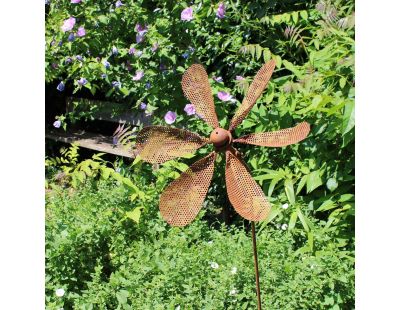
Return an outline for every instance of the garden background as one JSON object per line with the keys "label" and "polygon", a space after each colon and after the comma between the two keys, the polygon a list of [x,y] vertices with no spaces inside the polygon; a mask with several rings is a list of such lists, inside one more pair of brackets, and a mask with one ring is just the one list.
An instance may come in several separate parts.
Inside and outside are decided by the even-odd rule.
{"label": "garden background", "polygon": [[[354,309],[354,1],[229,1],[221,2],[199,1],[190,2],[160,1],[53,1],[46,3],[46,123],[62,131],[79,122],[91,122],[93,110],[65,114],[64,99],[69,96],[115,101],[127,106],[134,113],[142,111],[152,117],[152,123],[183,128],[208,136],[211,130],[191,110],[180,88],[182,73],[193,63],[201,63],[207,68],[218,115],[224,127],[233,115],[255,74],[264,62],[274,58],[277,65],[268,87],[234,135],[282,129],[305,120],[311,124],[311,132],[308,138],[297,145],[282,148],[240,147],[253,174],[274,207],[268,219],[257,225],[261,284],[263,304],[266,309]],[[61,146],[48,142],[46,159],[46,307],[52,309],[253,309],[256,305],[252,254],[248,223],[234,212],[227,199],[224,185],[223,160],[218,166],[201,215],[188,228],[170,228],[159,216],[158,198],[164,187],[208,150],[201,150],[194,156],[153,167],[138,160],[131,161],[99,154],[91,154],[75,146]],[[126,139],[117,143],[134,143],[135,131]]]}

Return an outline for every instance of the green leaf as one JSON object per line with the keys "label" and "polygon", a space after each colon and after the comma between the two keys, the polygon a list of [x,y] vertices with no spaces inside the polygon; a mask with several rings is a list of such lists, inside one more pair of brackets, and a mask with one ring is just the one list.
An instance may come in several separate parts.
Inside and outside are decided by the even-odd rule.
{"label": "green leaf", "polygon": [[108,18],[104,15],[100,15],[97,17],[99,21],[100,22],[104,24],[106,24],[108,22]]}
{"label": "green leaf", "polygon": [[307,20],[308,18],[308,14],[306,10],[302,10],[304,11],[300,11],[300,15],[302,19]]}
{"label": "green leaf", "polygon": [[290,217],[288,228],[289,230],[293,229],[296,223],[297,218],[298,214],[296,210],[294,211],[293,211]]}
{"label": "green leaf", "polygon": [[309,247],[311,252],[313,252],[314,246],[314,236],[312,232],[310,232],[312,231],[308,232],[307,237],[308,241],[307,239],[308,245]]}
{"label": "green leaf", "polygon": [[103,179],[107,180],[109,177],[112,171],[113,172],[114,170],[108,167],[105,167],[101,169],[101,175]]}
{"label": "green leaf", "polygon": [[322,181],[319,172],[319,170],[318,170],[310,173],[307,178],[307,193],[309,193],[318,187],[322,185]]}
{"label": "green leaf", "polygon": [[354,195],[352,194],[345,194],[341,195],[338,201],[341,202],[350,201],[348,200],[353,201],[354,201]]}
{"label": "green leaf", "polygon": [[268,194],[269,198],[271,196],[274,189],[276,185],[281,179],[280,177],[278,178],[271,179],[273,180],[270,183],[268,190]]}
{"label": "green leaf", "polygon": [[346,78],[344,77],[342,77],[339,82],[340,87],[343,88],[345,87],[346,83]]}
{"label": "green leaf", "polygon": [[274,206],[272,206],[271,210],[268,215],[268,216],[263,222],[263,223],[267,224],[271,222],[275,217],[282,213],[282,209],[278,207]]}
{"label": "green leaf", "polygon": [[325,201],[324,202],[316,211],[318,212],[321,211],[325,211],[336,207],[336,203],[333,200],[329,199]]}
{"label": "green leaf", "polygon": [[306,183],[308,176],[309,175],[304,175],[301,179],[298,185],[296,193],[298,195]]}
{"label": "green leaf", "polygon": [[129,95],[129,90],[124,87],[121,87],[120,90],[123,94],[125,96]]}
{"label": "green leaf", "polygon": [[297,214],[304,228],[307,232],[309,231],[309,227],[308,226],[307,221],[300,209],[301,208],[297,208],[296,211]]}
{"label": "green leaf", "polygon": [[344,135],[347,133],[354,127],[355,123],[355,106],[354,101],[348,101],[345,106],[343,118],[342,127],[342,135]]}
{"label": "green leaf", "polygon": [[295,65],[290,62],[286,60],[283,60],[282,63],[283,64],[285,68],[294,73],[297,77],[301,77],[301,73],[300,72],[296,67]]}
{"label": "green leaf", "polygon": [[295,196],[292,179],[286,179],[284,183],[285,187],[285,192],[289,201],[292,205],[295,203]]}
{"label": "green leaf", "polygon": [[271,58],[271,53],[269,49],[268,48],[264,48],[263,52],[263,56],[264,62],[268,62]]}
{"label": "green leaf", "polygon": [[277,69],[278,68],[280,68],[282,64],[282,60],[280,56],[276,55],[273,55],[272,57],[275,61]]}
{"label": "green leaf", "polygon": [[124,305],[127,303],[127,299],[129,295],[129,292],[125,290],[121,290],[116,293],[116,295],[117,299],[119,303],[119,304]]}
{"label": "green leaf", "polygon": [[262,47],[259,45],[257,45],[256,48],[256,59],[259,60],[262,55],[263,51]]}
{"label": "green leaf", "polygon": [[129,218],[138,224],[139,222],[139,221],[143,207],[137,207],[131,211],[127,212],[126,212],[125,216],[128,218]]}

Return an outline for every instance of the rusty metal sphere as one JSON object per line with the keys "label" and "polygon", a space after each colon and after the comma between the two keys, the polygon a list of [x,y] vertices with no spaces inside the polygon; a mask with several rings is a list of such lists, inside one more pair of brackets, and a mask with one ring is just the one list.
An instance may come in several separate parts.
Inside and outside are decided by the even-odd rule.
{"label": "rusty metal sphere", "polygon": [[210,136],[210,139],[216,149],[218,149],[225,148],[231,144],[232,140],[232,136],[230,132],[229,131],[222,128],[217,128],[213,130]]}

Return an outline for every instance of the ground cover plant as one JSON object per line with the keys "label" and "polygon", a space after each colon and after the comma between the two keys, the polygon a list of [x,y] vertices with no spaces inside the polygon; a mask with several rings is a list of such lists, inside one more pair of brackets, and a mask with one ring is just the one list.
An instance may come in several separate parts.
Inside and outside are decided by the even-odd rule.
{"label": "ground cover plant", "polygon": [[[134,112],[143,111],[153,116],[153,123],[183,128],[208,136],[211,131],[196,115],[194,107],[184,99],[180,85],[182,73],[193,63],[200,62],[206,67],[214,95],[217,113],[223,127],[233,115],[257,69],[272,57],[277,66],[267,89],[242,124],[236,129],[235,136],[290,127],[302,121],[311,123],[310,136],[299,145],[282,148],[240,147],[254,176],[273,205],[270,217],[257,225],[263,302],[265,309],[354,309],[354,96],[354,1],[226,1],[222,2],[200,1],[46,1],[46,91],[60,99],[70,95],[121,102]],[[217,163],[213,184],[210,189],[200,218],[184,229],[170,228],[158,216],[158,198],[164,187],[197,159],[210,151],[206,148],[187,158],[152,167],[138,159],[133,162],[110,160],[103,154],[80,158],[81,149],[66,146],[59,154],[49,153],[46,162],[46,305],[51,309],[255,309],[255,297],[251,245],[247,223],[234,213],[225,195],[223,165]],[[61,110],[52,121],[59,130],[68,129],[74,122],[89,120],[94,110],[65,114]],[[117,143],[134,143],[134,134]]]}

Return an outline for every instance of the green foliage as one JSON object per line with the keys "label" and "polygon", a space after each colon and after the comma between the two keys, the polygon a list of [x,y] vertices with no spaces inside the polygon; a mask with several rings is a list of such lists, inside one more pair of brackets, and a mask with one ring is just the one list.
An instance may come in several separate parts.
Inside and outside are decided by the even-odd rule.
{"label": "green foliage", "polygon": [[[256,305],[253,262],[250,232],[243,227],[227,227],[223,225],[220,229],[210,229],[206,221],[198,220],[185,228],[171,228],[159,217],[157,207],[143,214],[143,219],[138,224],[126,219],[125,212],[139,206],[138,202],[129,202],[129,192],[125,188],[117,186],[107,179],[96,182],[87,183],[75,191],[53,191],[46,196],[46,303],[48,309],[145,309],[175,309],[179,304],[182,309],[254,309]],[[258,245],[263,306],[270,309],[350,309],[354,301],[354,276],[352,251],[343,250],[333,240],[330,233],[322,233],[323,228],[316,225],[314,237],[314,254],[298,251],[301,242],[293,234],[272,227],[258,228]],[[63,297],[57,297],[54,291],[62,287],[66,292]],[[147,195],[149,189],[144,189]]]}
{"label": "green foliage", "polygon": [[[302,121],[310,122],[311,132],[302,143],[282,148],[267,148],[238,145],[255,178],[271,201],[272,209],[268,219],[259,224],[260,260],[264,262],[262,278],[267,309],[351,309],[353,300],[354,219],[355,209],[354,182],[355,87],[354,68],[354,1],[343,0],[311,2],[275,1],[226,1],[226,18],[216,19],[217,2],[195,0],[191,3],[171,1],[124,1],[120,8],[107,1],[82,2],[78,5],[53,0],[46,12],[46,79],[48,83],[63,80],[72,93],[84,94],[83,88],[121,102],[135,113],[143,100],[155,124],[165,125],[164,116],[167,111],[177,111],[175,126],[208,136],[211,130],[201,119],[184,114],[185,101],[180,84],[182,73],[194,62],[205,64],[221,126],[226,128],[258,69],[269,59],[275,59],[277,67],[267,88],[242,124],[234,132],[235,137],[254,132],[272,131],[293,126]],[[63,284],[68,290],[64,306],[86,309],[138,309],[145,305],[152,309],[173,309],[179,304],[182,309],[209,309],[254,309],[252,269],[248,238],[241,228],[243,220],[234,215],[232,228],[215,230],[198,220],[185,230],[169,229],[159,219],[158,198],[163,188],[197,159],[205,155],[210,149],[203,148],[195,155],[153,166],[141,162],[139,158],[130,166],[117,166],[103,160],[101,155],[79,162],[76,147],[63,151],[61,158],[47,158],[48,188],[57,193],[47,205],[56,214],[48,220],[47,235],[60,237],[62,224],[70,215],[78,223],[82,215],[89,230],[75,238],[63,240],[71,246],[64,249],[49,239],[47,248],[57,254],[48,258],[47,300],[49,308],[61,306],[52,290]],[[219,157],[204,209],[205,219],[214,222],[227,201],[224,179],[223,158]],[[68,34],[60,31],[61,23],[70,16],[76,16],[78,25],[85,25],[87,35],[67,43]],[[130,128],[124,127],[114,133],[121,144],[134,143]],[[136,23],[149,25],[144,42],[135,43]],[[65,123],[91,116],[76,106],[78,113],[58,117]],[[60,169],[66,176],[64,187],[76,188],[77,194],[62,193],[57,176]],[[243,271],[239,283],[225,274],[232,264]],[[181,11],[188,6],[194,9],[194,19],[188,23],[180,20]],[[221,102],[215,95],[220,91],[227,91],[238,100],[231,103]],[[80,248],[93,248],[94,255],[80,260]],[[131,80],[136,70],[143,70],[145,74],[141,81]],[[101,213],[99,207],[112,208],[120,210],[116,213]],[[233,284],[239,292],[234,299],[227,295]],[[217,261],[221,267],[217,270],[210,270],[209,261]],[[131,47],[144,53],[139,57],[128,53]],[[83,76],[90,82],[82,87],[76,84]],[[54,259],[62,256],[71,257],[69,262]],[[114,80],[122,83],[120,88],[111,86]],[[205,241],[213,239],[212,252]],[[108,70],[102,64],[106,60],[112,65]],[[111,54],[113,46],[118,48],[118,55]],[[156,51],[151,50],[154,43],[160,44]],[[211,77],[223,77],[219,83]],[[83,61],[76,60],[76,55],[82,55]],[[91,211],[100,217],[87,216]]]}

